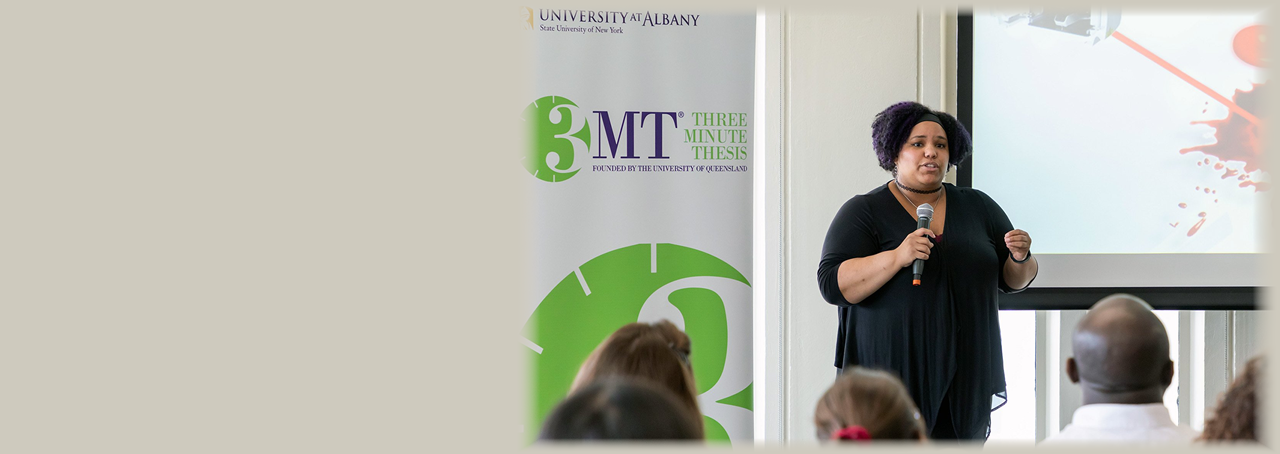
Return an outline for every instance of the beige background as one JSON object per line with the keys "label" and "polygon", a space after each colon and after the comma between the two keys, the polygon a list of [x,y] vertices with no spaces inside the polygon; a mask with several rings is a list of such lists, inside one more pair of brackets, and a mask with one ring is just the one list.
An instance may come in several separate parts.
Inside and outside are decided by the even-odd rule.
{"label": "beige background", "polygon": [[440,444],[515,445],[515,322],[503,318],[520,273],[507,265],[521,256],[522,205],[502,168],[517,170],[513,103],[520,75],[509,33],[518,30],[509,9],[443,9],[424,2],[248,2],[7,2],[0,14],[0,373],[0,452],[426,452]]}

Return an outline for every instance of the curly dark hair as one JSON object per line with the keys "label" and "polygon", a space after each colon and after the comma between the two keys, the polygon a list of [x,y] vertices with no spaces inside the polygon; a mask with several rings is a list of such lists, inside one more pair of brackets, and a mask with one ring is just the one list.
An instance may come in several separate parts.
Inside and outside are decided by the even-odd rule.
{"label": "curly dark hair", "polygon": [[900,102],[890,106],[876,116],[872,124],[872,141],[881,167],[886,170],[893,171],[897,159],[903,145],[907,142],[911,130],[919,123],[922,116],[930,113],[938,117],[948,139],[949,164],[959,166],[971,153],[971,139],[969,133],[956,118],[944,112],[936,111],[916,102]]}
{"label": "curly dark hair", "polygon": [[705,439],[700,415],[684,405],[676,395],[662,386],[642,378],[614,376],[596,381],[572,393],[550,413],[544,423],[538,439],[545,442],[577,440],[683,440],[696,441]]}
{"label": "curly dark hair", "polygon": [[1239,376],[1222,396],[1212,418],[1206,421],[1199,441],[1233,441],[1248,440],[1257,441],[1256,428],[1257,415],[1256,388],[1261,379],[1262,357],[1254,357],[1247,362],[1243,374]]}

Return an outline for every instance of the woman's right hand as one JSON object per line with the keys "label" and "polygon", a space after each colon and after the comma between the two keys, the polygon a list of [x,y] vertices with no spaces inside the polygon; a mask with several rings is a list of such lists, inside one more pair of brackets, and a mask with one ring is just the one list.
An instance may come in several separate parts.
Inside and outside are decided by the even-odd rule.
{"label": "woman's right hand", "polygon": [[849,304],[858,304],[885,284],[903,268],[910,266],[917,259],[928,259],[933,245],[931,239],[937,236],[928,228],[922,228],[910,233],[897,248],[883,251],[870,256],[852,258],[842,261],[837,271],[837,281],[841,295]]}
{"label": "woman's right hand", "polygon": [[911,265],[916,259],[928,260],[933,243],[930,239],[937,237],[929,228],[921,228],[909,234],[895,250],[895,259],[898,266],[904,268]]}

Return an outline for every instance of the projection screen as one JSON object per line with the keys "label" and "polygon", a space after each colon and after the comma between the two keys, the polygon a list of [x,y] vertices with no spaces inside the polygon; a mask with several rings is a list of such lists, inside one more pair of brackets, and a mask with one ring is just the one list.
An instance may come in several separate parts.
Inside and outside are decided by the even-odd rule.
{"label": "projection screen", "polygon": [[992,196],[1005,210],[1015,227],[1029,231],[1041,268],[1035,287],[1235,287],[1262,286],[1259,255],[1264,249],[1260,211],[1270,193],[1270,176],[1259,135],[1264,118],[1262,94],[1267,84],[1262,11],[1156,14],[1126,9],[975,9],[972,14],[972,109],[970,127],[975,142],[970,184]]}

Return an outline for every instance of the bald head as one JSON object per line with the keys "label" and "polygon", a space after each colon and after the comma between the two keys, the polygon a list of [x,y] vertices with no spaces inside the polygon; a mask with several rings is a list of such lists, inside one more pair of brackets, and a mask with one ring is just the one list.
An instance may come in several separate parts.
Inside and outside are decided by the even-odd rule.
{"label": "bald head", "polygon": [[1107,396],[1120,396],[1121,401],[1129,401],[1140,395],[1139,400],[1153,400],[1159,402],[1159,398],[1171,383],[1173,367],[1170,357],[1168,335],[1163,325],[1147,303],[1132,295],[1118,294],[1104,298],[1094,305],[1076,327],[1073,337],[1074,365],[1068,364],[1073,380],[1078,381],[1102,401],[1111,401]]}

